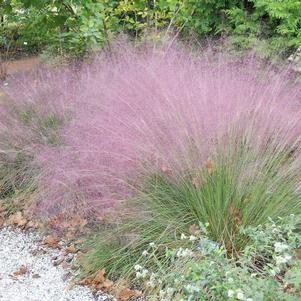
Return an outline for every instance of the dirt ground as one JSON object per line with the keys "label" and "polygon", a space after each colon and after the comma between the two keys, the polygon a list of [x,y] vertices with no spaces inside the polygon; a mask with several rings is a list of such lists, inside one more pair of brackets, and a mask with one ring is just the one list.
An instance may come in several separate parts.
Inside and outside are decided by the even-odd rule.
{"label": "dirt ground", "polygon": [[28,71],[33,69],[36,68],[39,63],[38,57],[30,57],[26,58],[19,59],[5,63],[7,64],[7,71],[8,75],[10,75],[15,74],[19,72]]}

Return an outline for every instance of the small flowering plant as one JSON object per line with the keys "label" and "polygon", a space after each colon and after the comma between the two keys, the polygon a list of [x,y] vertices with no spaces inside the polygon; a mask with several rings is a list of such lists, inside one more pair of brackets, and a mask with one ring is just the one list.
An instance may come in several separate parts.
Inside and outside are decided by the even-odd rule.
{"label": "small flowering plant", "polygon": [[[207,231],[208,225],[200,224],[200,230],[190,236],[185,234],[181,235],[180,239],[187,242],[186,247],[180,247],[176,249],[166,248],[165,253],[166,260],[169,264],[168,267],[162,265],[162,259],[157,258],[161,253],[159,244],[151,243],[149,249],[144,251],[140,264],[135,265],[136,278],[144,287],[148,300],[173,301],[242,300],[246,301],[289,300],[300,300],[301,294],[301,262],[296,252],[301,246],[301,236],[296,229],[297,221],[296,217],[292,215],[289,219],[279,219],[275,222],[271,220],[266,225],[239,230],[250,241],[246,248],[231,258],[224,247],[209,239]],[[152,269],[143,267],[152,261]]]}

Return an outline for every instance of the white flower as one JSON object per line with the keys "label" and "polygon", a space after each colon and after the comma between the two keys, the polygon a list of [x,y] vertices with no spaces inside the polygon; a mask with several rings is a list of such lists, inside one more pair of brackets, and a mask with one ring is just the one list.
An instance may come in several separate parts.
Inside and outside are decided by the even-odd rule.
{"label": "white flower", "polygon": [[155,247],[155,243],[153,242],[152,242],[148,245],[153,248]]}
{"label": "white flower", "polygon": [[167,288],[167,291],[166,292],[168,296],[172,296],[175,291],[175,289],[173,288]]}
{"label": "white flower", "polygon": [[196,236],[192,235],[189,237],[190,242],[191,241],[194,241],[198,239]]}
{"label": "white flower", "polygon": [[25,41],[22,43],[25,45],[29,44]]}
{"label": "white flower", "polygon": [[278,242],[274,244],[275,250],[275,252],[280,253],[288,249],[288,245],[285,244],[280,242]]}
{"label": "white flower", "polygon": [[246,301],[253,301],[253,299],[251,298],[247,298]]}
{"label": "white flower", "polygon": [[193,255],[193,253],[190,249],[186,248],[184,249],[180,247],[177,252],[176,255],[178,257],[189,257]]}
{"label": "white flower", "polygon": [[145,284],[149,287],[154,288],[156,286],[155,282],[151,281],[149,281]]}
{"label": "white flower", "polygon": [[188,238],[187,237],[184,233],[182,233],[180,238],[182,239],[180,240],[184,240]]}
{"label": "white flower", "polygon": [[143,269],[145,270],[142,270],[141,275],[144,279],[148,274],[149,272],[147,269]]}
{"label": "white flower", "polygon": [[142,270],[142,266],[141,266],[137,264],[137,265],[134,266],[135,271],[137,271]]}
{"label": "white flower", "polygon": [[7,86],[9,84],[6,82],[5,81],[4,86]]}
{"label": "white flower", "polygon": [[283,255],[285,256],[277,256],[275,257],[276,263],[276,265],[279,265],[287,263],[290,259],[291,261],[292,256],[288,254]]}
{"label": "white flower", "polygon": [[142,273],[141,272],[137,272],[136,275],[137,280],[138,279],[143,278]]}
{"label": "white flower", "polygon": [[142,255],[146,257],[147,256],[149,255],[148,251],[146,250],[145,249],[142,253]]}
{"label": "white flower", "polygon": [[245,298],[244,293],[242,291],[238,291],[237,294],[237,299],[240,300],[244,300]]}
{"label": "white flower", "polygon": [[234,296],[234,291],[230,289],[228,291],[228,297],[231,298]]}

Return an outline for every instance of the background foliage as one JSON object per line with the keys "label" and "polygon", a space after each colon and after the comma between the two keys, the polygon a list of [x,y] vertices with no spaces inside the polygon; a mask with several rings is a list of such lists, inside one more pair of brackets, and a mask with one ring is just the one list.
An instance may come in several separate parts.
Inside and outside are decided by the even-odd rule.
{"label": "background foliage", "polygon": [[2,0],[0,11],[1,28],[0,33],[0,47],[31,52],[44,50],[53,54],[67,53],[79,56],[102,46],[120,32],[125,32],[134,38],[138,38],[147,32],[152,34],[152,38],[159,38],[158,33],[166,29],[184,36],[195,36],[199,38],[210,35],[215,37],[228,36],[231,45],[239,49],[256,47],[263,56],[268,57],[276,53],[285,54],[301,45],[301,1],[297,0],[246,0],[242,1],[234,0],[109,0],[98,1],[90,0]]}

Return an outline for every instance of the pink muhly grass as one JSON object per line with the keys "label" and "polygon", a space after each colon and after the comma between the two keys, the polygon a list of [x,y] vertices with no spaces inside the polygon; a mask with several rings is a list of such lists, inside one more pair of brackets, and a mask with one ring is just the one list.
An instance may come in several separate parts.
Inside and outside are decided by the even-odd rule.
{"label": "pink muhly grass", "polygon": [[[253,143],[259,158],[262,147],[275,140],[277,149],[284,149],[289,145],[300,146],[300,86],[293,83],[288,71],[279,72],[263,66],[254,58],[234,59],[224,54],[215,54],[210,51],[191,52],[170,48],[167,52],[150,49],[136,50],[124,47],[109,57],[102,55],[91,64],[84,67],[80,74],[80,79],[70,79],[68,73],[54,78],[47,78],[36,85],[29,85],[26,91],[14,90],[11,94],[15,99],[22,100],[25,94],[32,101],[42,100],[48,110],[50,105],[59,114],[66,114],[71,111],[71,118],[67,120],[62,131],[63,144],[55,147],[43,146],[36,153],[36,160],[41,167],[38,202],[39,212],[54,214],[63,213],[72,214],[76,213],[89,215],[92,211],[100,213],[134,195],[144,177],[159,172],[175,180],[204,168],[206,160],[214,157],[217,152],[226,152],[233,146],[233,137],[243,136]],[[300,165],[299,151],[296,156]],[[250,174],[256,169],[254,164]]]}

